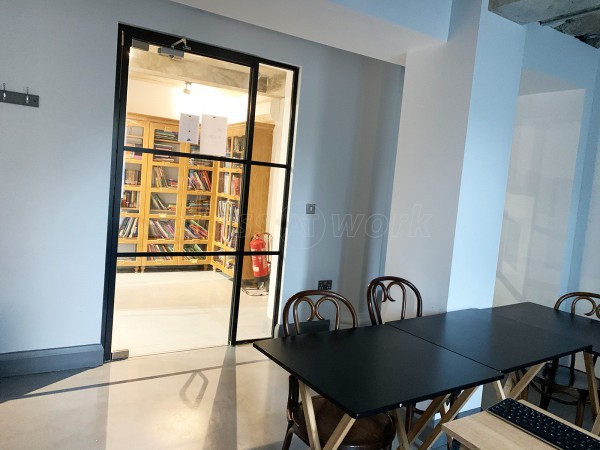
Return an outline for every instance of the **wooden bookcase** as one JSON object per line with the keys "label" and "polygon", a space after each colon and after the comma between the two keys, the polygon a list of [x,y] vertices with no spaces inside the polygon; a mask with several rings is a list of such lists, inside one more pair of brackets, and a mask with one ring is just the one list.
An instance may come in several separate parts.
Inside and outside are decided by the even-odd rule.
{"label": "wooden bookcase", "polygon": [[[145,203],[146,187],[144,164],[144,156],[141,152],[125,151],[123,163],[121,207],[120,211],[118,247],[120,252],[140,252],[144,251],[143,237],[141,231],[145,218],[143,207]],[[149,127],[149,121],[139,120],[135,118],[128,118],[126,125],[125,145],[132,147],[148,147]],[[117,266],[122,267],[133,267],[137,270],[142,264],[141,258],[129,257],[123,257],[117,259]]]}
{"label": "wooden bookcase", "polygon": [[[156,257],[118,258],[117,267],[133,267],[136,271],[151,266],[209,265],[232,277],[234,257],[168,256],[172,252],[199,251],[235,251],[240,210],[240,195],[244,184],[241,164],[229,162],[215,162],[202,159],[198,146],[177,142],[178,121],[135,114],[128,114],[125,145],[190,153],[190,158],[146,154],[130,151],[125,152],[123,164],[122,195],[118,244],[119,252],[156,252]],[[260,176],[252,176],[250,191],[246,251],[252,234],[265,232],[269,184],[269,171],[261,167]],[[256,124],[254,138],[254,160],[269,161],[272,148],[273,124]],[[245,150],[245,123],[228,126],[227,156],[243,158]],[[253,278],[251,263],[248,256],[244,261],[243,279]]]}
{"label": "wooden bookcase", "polygon": [[[213,251],[234,251],[237,244],[239,210],[240,212],[240,194],[243,187],[243,175],[241,166],[237,163],[219,162],[215,173],[217,188],[215,195],[216,205],[214,219],[214,232]],[[248,200],[247,224],[245,250],[249,251],[249,243],[254,233],[263,233],[266,229],[266,218],[268,202],[270,171],[256,166],[252,168],[255,174],[260,169],[260,176],[252,175]],[[255,123],[253,146],[253,160],[260,161],[270,161],[272,152],[273,134],[273,124]],[[236,158],[242,158],[245,153],[245,122],[228,126],[227,155]],[[212,266],[233,277],[234,256],[224,257],[213,257]],[[244,257],[242,279],[253,279],[250,257]]]}

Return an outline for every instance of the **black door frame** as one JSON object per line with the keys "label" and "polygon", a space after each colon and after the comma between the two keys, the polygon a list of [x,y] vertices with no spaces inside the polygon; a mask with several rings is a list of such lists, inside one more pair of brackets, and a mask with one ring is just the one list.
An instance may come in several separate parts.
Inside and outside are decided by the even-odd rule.
{"label": "black door frame", "polygon": [[[196,253],[172,252],[170,256],[236,256],[228,338],[229,345],[238,345],[253,340],[237,340],[237,330],[243,263],[243,256],[260,255],[270,255],[277,256],[277,278],[275,284],[275,294],[274,313],[279,309],[281,290],[281,281],[284,253],[291,170],[291,164],[295,127],[295,121],[299,68],[285,64],[243,53],[210,45],[187,39],[188,53],[214,58],[250,67],[250,80],[246,127],[246,154],[244,159],[236,159],[206,155],[202,155],[203,159],[241,163],[244,168],[244,180],[240,205],[240,217],[237,246],[235,252],[210,252]],[[114,313],[114,298],[118,256],[129,256],[144,257],[154,255],[148,252],[117,253],[120,208],[121,184],[124,151],[131,148],[125,147],[126,104],[129,68],[129,52],[134,39],[167,48],[182,37],[121,24],[118,30],[118,44],[111,167],[110,198],[108,215],[107,242],[101,337],[105,361],[112,359],[112,337]],[[252,151],[255,111],[258,82],[258,71],[261,64],[280,68],[291,71],[293,76],[290,120],[286,164],[252,161]],[[247,210],[252,166],[258,166],[285,169],[283,205],[281,221],[281,237],[278,249],[264,252],[245,252]],[[166,154],[159,150],[143,149],[145,153]],[[278,316],[273,314],[271,330],[273,330]],[[174,156],[190,157],[186,152]]]}

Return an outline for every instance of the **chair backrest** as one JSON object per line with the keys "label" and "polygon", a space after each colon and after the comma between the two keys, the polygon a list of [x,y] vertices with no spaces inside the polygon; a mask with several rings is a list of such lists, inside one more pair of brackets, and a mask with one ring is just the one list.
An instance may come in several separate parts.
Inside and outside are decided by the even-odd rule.
{"label": "chair backrest", "polygon": [[414,300],[416,309],[415,313],[416,317],[422,317],[422,298],[420,293],[416,286],[406,279],[394,276],[384,276],[373,279],[370,283],[367,289],[367,303],[372,325],[378,325],[383,323],[381,312],[382,306],[386,301],[393,302],[399,301],[401,319],[405,319],[407,308],[408,299]]}
{"label": "chair backrest", "polygon": [[[288,299],[283,309],[283,336],[289,336],[292,334],[289,321],[291,309],[295,334],[300,334],[302,331],[302,321],[324,320],[328,319],[323,310],[329,304],[333,309],[333,329],[338,330],[340,326],[342,307],[349,311],[352,321],[352,328],[356,328],[358,324],[357,316],[354,308],[350,302],[344,297],[336,292],[324,290],[305,290],[297,293]],[[307,310],[307,317],[300,317],[299,309],[302,309],[302,313]],[[304,309],[301,305],[305,305]]]}
{"label": "chair backrest", "polygon": [[556,302],[554,308],[556,310],[560,310],[562,304],[566,302],[567,304],[571,303],[569,309],[571,314],[576,314],[576,307],[579,302],[583,301],[589,303],[591,308],[588,312],[584,312],[584,316],[589,316],[596,315],[596,317],[600,318],[600,294],[585,292],[571,292],[560,297]]}
{"label": "chair backrest", "polygon": [[[556,302],[554,306],[554,310],[560,310],[563,303],[569,305],[569,310],[572,315],[576,315],[576,307],[579,302],[589,303],[590,310],[583,313],[586,316],[591,316],[596,315],[596,317],[600,318],[600,294],[585,292],[570,292],[560,297]],[[573,373],[575,366],[576,354],[572,354],[570,360],[570,369]],[[556,366],[558,363],[558,359],[554,359],[551,366]],[[593,361],[596,362],[597,356],[594,356]]]}

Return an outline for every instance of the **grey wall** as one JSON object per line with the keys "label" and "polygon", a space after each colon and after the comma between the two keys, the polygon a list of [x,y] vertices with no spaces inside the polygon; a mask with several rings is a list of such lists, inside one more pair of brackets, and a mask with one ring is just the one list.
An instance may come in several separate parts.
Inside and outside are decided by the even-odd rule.
{"label": "grey wall", "polygon": [[[0,105],[0,182],[4,216],[0,238],[0,353],[99,343],[101,327],[112,134],[117,28],[119,22],[174,34],[300,66],[301,77],[291,203],[291,225],[284,276],[284,298],[299,289],[313,288],[318,278],[333,278],[334,287],[360,303],[362,285],[347,280],[362,280],[378,271],[381,255],[366,252],[364,233],[350,240],[332,235],[331,215],[360,211],[387,213],[391,171],[381,164],[394,159],[403,73],[402,68],[219,17],[161,0],[112,0],[97,2],[90,0],[60,0],[49,2],[27,0],[3,3],[0,19],[0,82],[6,82],[8,90],[22,90],[28,85],[33,93],[41,96],[39,109]],[[308,216],[302,215],[305,202],[315,202],[322,213],[324,235],[311,236],[304,226]]]}

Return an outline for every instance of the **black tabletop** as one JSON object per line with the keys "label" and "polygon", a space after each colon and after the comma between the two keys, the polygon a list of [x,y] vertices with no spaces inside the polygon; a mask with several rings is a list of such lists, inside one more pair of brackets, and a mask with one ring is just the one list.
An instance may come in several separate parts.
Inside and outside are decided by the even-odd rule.
{"label": "black tabletop", "polygon": [[586,317],[575,315],[562,311],[557,311],[552,308],[529,302],[515,304],[494,308],[495,313],[514,320],[558,334],[568,337],[575,338],[592,344],[592,352],[597,355],[600,355],[600,321]]}
{"label": "black tabletop", "polygon": [[442,314],[390,322],[388,324],[492,368],[507,373],[574,352],[591,349],[591,343],[536,327],[508,318],[496,312],[496,308],[489,309],[473,309],[449,312]]}
{"label": "black tabletop", "polygon": [[253,344],[256,348],[307,385],[328,399],[354,418],[360,418],[395,408],[400,404],[434,398],[440,395],[476,386],[500,379],[501,373],[411,335],[385,325],[325,332],[258,341]]}

